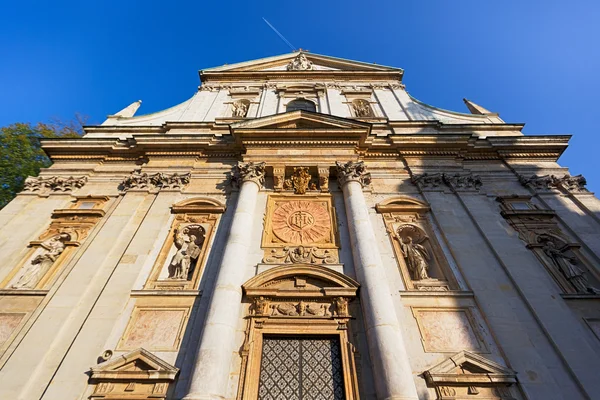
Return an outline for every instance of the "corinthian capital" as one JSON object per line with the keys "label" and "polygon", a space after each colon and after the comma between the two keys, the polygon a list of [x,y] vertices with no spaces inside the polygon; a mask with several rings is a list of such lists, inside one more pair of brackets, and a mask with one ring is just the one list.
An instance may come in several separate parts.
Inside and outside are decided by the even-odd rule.
{"label": "corinthian capital", "polygon": [[249,163],[238,162],[238,164],[234,170],[234,174],[232,179],[239,187],[243,182],[250,181],[256,183],[260,187],[264,185],[265,170],[266,162],[247,162]]}
{"label": "corinthian capital", "polygon": [[371,182],[371,177],[370,173],[366,172],[366,167],[363,161],[357,162],[350,161],[344,164],[344,163],[337,161],[336,165],[338,181],[341,187],[348,182],[353,181],[359,182],[363,186],[367,185]]}

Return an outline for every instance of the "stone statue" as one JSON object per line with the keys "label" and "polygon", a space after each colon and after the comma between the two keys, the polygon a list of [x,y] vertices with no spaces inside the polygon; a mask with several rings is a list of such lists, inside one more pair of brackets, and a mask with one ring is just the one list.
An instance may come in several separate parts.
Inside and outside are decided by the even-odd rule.
{"label": "stone statue", "polygon": [[248,110],[249,106],[250,105],[243,101],[237,101],[233,103],[232,104],[232,116],[236,117],[240,117],[242,118],[246,117]]}
{"label": "stone statue", "polygon": [[176,234],[175,243],[177,250],[173,256],[169,265],[168,270],[169,274],[168,278],[173,279],[178,279],[187,280],[191,271],[191,266],[196,263],[201,251],[202,242],[198,245],[198,239],[196,235],[190,233],[189,227],[185,227],[181,233]]}
{"label": "stone statue", "polygon": [[566,245],[561,248],[557,248],[555,243],[551,240],[548,240],[544,242],[542,250],[552,261],[554,265],[573,287],[578,293],[587,294],[599,294],[600,291],[590,286],[587,278],[586,278],[583,270],[577,266],[578,261],[576,257],[567,255],[566,253],[569,249],[569,245]]}
{"label": "stone statue", "polygon": [[22,273],[16,281],[10,285],[10,288],[15,289],[33,289],[39,281],[50,268],[58,258],[65,248],[65,242],[71,239],[69,234],[61,233],[50,238],[42,242],[40,246],[43,251],[39,254],[23,269]]}
{"label": "stone statue", "polygon": [[338,297],[334,299],[334,300],[336,308],[336,311],[335,315],[340,317],[344,317],[349,316],[348,301],[346,298],[342,297]]}
{"label": "stone statue", "polygon": [[298,56],[288,63],[287,68],[288,71],[299,71],[314,70],[312,62],[308,60],[304,54],[300,53]]}
{"label": "stone statue", "polygon": [[352,106],[354,110],[356,118],[357,117],[371,117],[372,115],[372,110],[370,106],[368,101],[360,99],[352,102]]}
{"label": "stone statue", "polygon": [[428,261],[430,258],[428,251],[423,245],[413,242],[413,238],[411,236],[407,236],[405,240],[401,240],[401,249],[403,254],[412,279],[415,280],[420,280],[429,279],[428,270],[429,266]]}

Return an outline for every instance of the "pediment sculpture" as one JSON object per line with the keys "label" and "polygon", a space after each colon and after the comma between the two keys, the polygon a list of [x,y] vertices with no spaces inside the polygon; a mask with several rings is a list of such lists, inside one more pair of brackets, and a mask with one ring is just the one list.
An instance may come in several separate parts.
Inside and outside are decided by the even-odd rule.
{"label": "pediment sculpture", "polygon": [[452,356],[423,373],[427,386],[435,389],[438,400],[484,399],[516,400],[513,387],[517,382],[516,373],[512,370],[482,356],[468,351],[462,351]]}
{"label": "pediment sculpture", "polygon": [[166,399],[169,386],[175,379],[179,369],[166,362],[142,347],[129,353],[111,359],[91,369],[90,383],[95,387],[90,399],[121,399],[125,398],[140,399]]}

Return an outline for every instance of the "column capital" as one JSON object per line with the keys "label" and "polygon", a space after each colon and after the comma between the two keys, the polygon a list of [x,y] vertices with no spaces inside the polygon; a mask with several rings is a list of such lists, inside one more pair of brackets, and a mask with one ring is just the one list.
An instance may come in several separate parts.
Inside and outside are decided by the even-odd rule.
{"label": "column capital", "polygon": [[346,183],[354,181],[360,183],[363,187],[369,184],[371,180],[371,176],[370,173],[366,172],[366,167],[363,161],[354,162],[349,160],[346,164],[339,161],[336,161],[337,176],[340,187],[343,187]]}
{"label": "column capital", "polygon": [[234,167],[234,171],[232,179],[239,187],[242,183],[250,181],[255,183],[261,188],[263,187],[265,175],[265,170],[266,162],[238,162],[238,164]]}

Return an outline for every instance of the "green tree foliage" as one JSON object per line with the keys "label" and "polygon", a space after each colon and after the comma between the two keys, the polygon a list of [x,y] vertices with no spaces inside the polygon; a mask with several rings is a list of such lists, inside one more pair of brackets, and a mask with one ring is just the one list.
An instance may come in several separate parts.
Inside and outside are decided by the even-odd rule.
{"label": "green tree foliage", "polygon": [[35,126],[29,123],[17,123],[0,128],[0,208],[8,204],[23,187],[25,179],[29,176],[37,176],[41,169],[51,165],[51,161],[41,148],[39,140],[43,138],[78,137],[82,134],[81,125],[78,121],[67,124],[59,123],[39,123]]}

